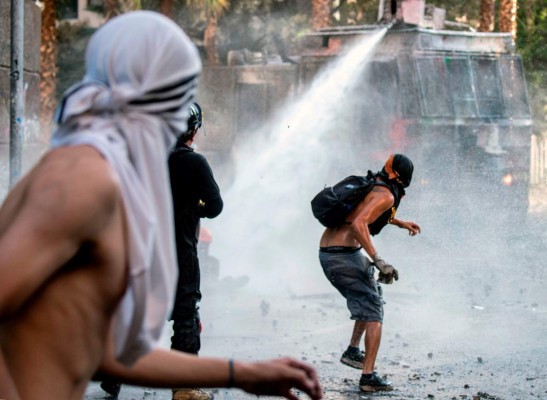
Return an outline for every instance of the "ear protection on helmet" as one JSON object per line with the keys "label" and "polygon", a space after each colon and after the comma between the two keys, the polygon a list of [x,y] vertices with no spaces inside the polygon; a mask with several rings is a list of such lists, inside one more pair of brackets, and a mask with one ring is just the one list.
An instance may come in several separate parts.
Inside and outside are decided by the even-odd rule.
{"label": "ear protection on helmet", "polygon": [[189,113],[189,117],[187,125],[188,125],[188,130],[196,130],[202,127],[203,123],[203,116],[201,108],[198,103],[194,102],[190,107]]}

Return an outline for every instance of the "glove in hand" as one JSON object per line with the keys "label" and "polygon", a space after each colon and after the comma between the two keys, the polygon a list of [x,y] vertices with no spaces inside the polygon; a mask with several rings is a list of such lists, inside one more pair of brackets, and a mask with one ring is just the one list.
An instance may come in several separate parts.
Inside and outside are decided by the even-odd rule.
{"label": "glove in hand", "polygon": [[393,270],[393,272],[385,274],[381,272],[379,273],[378,282],[384,284],[392,284],[394,280],[398,281],[398,272],[395,268],[391,267]]}
{"label": "glove in hand", "polygon": [[392,265],[386,263],[382,258],[377,255],[376,254],[373,258],[374,263],[380,272],[379,275],[378,282],[385,284],[392,284],[393,280],[397,281],[399,277],[398,272]]}

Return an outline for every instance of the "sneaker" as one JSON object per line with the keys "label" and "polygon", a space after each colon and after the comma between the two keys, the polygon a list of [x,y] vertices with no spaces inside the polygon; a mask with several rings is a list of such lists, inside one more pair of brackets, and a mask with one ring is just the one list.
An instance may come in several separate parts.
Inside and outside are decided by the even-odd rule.
{"label": "sneaker", "polygon": [[107,393],[113,398],[117,398],[120,392],[121,388],[121,384],[116,382],[108,381],[103,381],[100,385],[101,389]]}
{"label": "sneaker", "polygon": [[362,375],[360,379],[359,386],[361,391],[366,392],[389,391],[393,390],[392,382],[387,381],[383,379],[375,372],[371,373],[373,374],[367,375]]}
{"label": "sneaker", "polygon": [[200,389],[192,389],[172,389],[172,400],[213,400],[214,396]]}
{"label": "sneaker", "polygon": [[365,353],[357,347],[348,346],[347,350],[343,354],[340,360],[341,363],[357,369],[362,369],[365,356]]}

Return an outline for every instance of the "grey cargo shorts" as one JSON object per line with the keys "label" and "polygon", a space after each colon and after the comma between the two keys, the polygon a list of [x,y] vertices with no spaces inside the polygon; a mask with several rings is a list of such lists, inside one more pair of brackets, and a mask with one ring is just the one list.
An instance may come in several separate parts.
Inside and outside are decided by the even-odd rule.
{"label": "grey cargo shorts", "polygon": [[356,249],[349,252],[330,252],[326,251],[334,248],[322,248],[319,252],[319,257],[320,263],[327,278],[331,283],[342,295],[346,299],[348,308],[351,314],[351,319],[360,321],[371,322],[383,322],[383,302],[378,292],[377,285],[374,275],[374,267],[360,249]]}

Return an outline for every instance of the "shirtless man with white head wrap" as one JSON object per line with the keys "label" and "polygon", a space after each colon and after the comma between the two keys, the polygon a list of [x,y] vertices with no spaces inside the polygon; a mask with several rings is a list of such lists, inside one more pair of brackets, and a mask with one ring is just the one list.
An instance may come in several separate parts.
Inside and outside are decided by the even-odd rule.
{"label": "shirtless man with white head wrap", "polygon": [[297,399],[290,391],[293,387],[304,391],[313,399],[320,399],[322,394],[315,370],[291,358],[252,363],[200,357],[156,347],[156,343],[172,306],[177,272],[172,223],[172,208],[167,166],[168,153],[178,134],[185,131],[189,105],[193,100],[201,67],[197,51],[179,27],[163,16],[150,12],[134,12],[115,18],[97,31],[90,41],[86,56],[86,77],[64,95],[57,117],[58,127],[53,136],[52,147],[37,164],[9,193],[0,211],[0,399],[19,400],[70,400],[83,398],[88,382],[95,376],[110,376],[129,384],[158,387],[238,387],[251,393]]}

